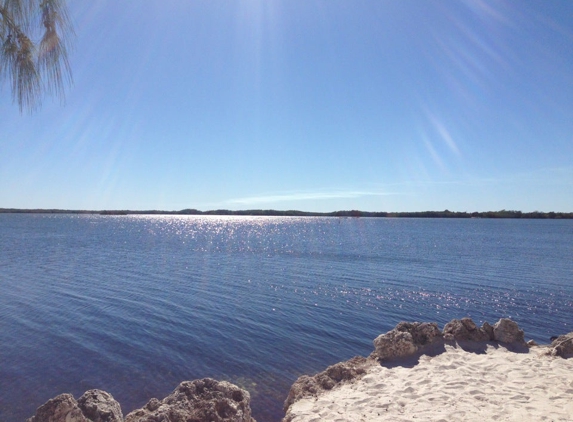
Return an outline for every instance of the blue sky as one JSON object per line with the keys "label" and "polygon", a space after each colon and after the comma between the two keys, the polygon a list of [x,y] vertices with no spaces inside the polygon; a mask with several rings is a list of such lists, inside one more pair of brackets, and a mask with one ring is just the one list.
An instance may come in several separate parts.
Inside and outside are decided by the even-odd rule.
{"label": "blue sky", "polygon": [[38,112],[21,115],[5,82],[0,89],[0,207],[87,209],[264,209],[400,211],[442,210],[473,211],[508,209],[572,212],[573,208],[573,2],[569,0],[504,1],[336,0],[230,1],[152,0],[124,1],[101,0],[69,3],[76,32],[75,47],[70,57],[75,82],[68,88],[64,105],[48,96]]}

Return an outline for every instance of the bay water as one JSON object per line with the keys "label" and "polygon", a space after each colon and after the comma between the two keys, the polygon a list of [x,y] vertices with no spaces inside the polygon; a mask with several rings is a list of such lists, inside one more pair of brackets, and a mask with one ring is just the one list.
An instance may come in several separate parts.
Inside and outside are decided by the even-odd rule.
{"label": "bay water", "polygon": [[63,391],[78,397],[90,388],[107,390],[121,403],[124,414],[145,404],[152,397],[162,399],[182,381],[206,377],[233,382],[251,392],[253,415],[259,422],[280,421],[289,386],[302,374],[311,374],[356,355],[366,356],[373,350],[372,339],[403,321],[436,321],[441,326],[452,319],[469,316],[477,323],[511,317],[525,330],[526,338],[548,344],[550,336],[573,331],[573,220],[402,219],[358,218],[186,216],[115,216],[59,214],[0,214],[0,421],[22,421],[33,415],[37,407]]}

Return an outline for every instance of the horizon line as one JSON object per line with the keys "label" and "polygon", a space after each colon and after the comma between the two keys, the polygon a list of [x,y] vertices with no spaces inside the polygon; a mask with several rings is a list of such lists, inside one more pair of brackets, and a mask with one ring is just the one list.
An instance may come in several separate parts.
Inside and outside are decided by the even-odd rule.
{"label": "horizon line", "polygon": [[180,210],[141,210],[119,209],[86,210],[50,208],[0,208],[0,213],[59,214],[89,214],[112,215],[205,215],[252,216],[313,216],[336,217],[458,217],[515,218],[573,218],[573,212],[551,211],[534,211],[528,212],[517,210],[508,210],[504,209],[493,211],[451,211],[447,209],[443,210],[409,211],[364,211],[353,209],[322,212],[294,210],[258,209],[235,210],[219,209],[204,211],[192,208],[187,208]]}

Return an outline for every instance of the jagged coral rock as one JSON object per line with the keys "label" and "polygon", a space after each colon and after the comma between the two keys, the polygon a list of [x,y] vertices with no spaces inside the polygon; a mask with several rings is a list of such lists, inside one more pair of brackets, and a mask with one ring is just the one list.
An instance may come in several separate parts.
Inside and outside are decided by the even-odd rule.
{"label": "jagged coral rock", "polygon": [[[290,406],[295,402],[304,397],[315,396],[326,390],[330,390],[339,384],[360,378],[366,373],[368,367],[375,364],[375,360],[362,357],[355,357],[347,361],[338,363],[329,367],[324,371],[317,374],[311,377],[304,375],[298,378],[291,388],[284,404],[284,409],[287,414]],[[288,417],[283,420],[287,421]]]}
{"label": "jagged coral rock", "polygon": [[488,322],[484,322],[482,325],[483,330],[487,333],[491,341],[492,340],[494,339],[494,328]]}
{"label": "jagged coral rock", "polygon": [[27,422],[90,422],[83,414],[72,394],[61,394],[49,400],[38,408],[35,415],[27,420]]}
{"label": "jagged coral rock", "polygon": [[385,360],[410,356],[437,341],[442,340],[442,335],[436,323],[421,323],[417,322],[411,323],[405,322],[401,322],[392,330],[384,334],[379,336],[374,340],[375,352],[380,360]]}
{"label": "jagged coral rock", "polygon": [[82,412],[90,421],[97,422],[123,422],[123,416],[120,405],[113,397],[111,394],[101,390],[93,389],[85,392],[78,400],[78,405]]}
{"label": "jagged coral rock", "polygon": [[50,400],[38,408],[35,415],[26,422],[123,422],[123,417],[119,403],[107,392],[100,390],[88,390],[77,402],[71,394],[61,394]]}
{"label": "jagged coral rock", "polygon": [[517,323],[511,320],[506,318],[501,318],[493,327],[493,339],[498,342],[511,344],[512,343],[521,344],[525,345],[524,332],[519,328]]}
{"label": "jagged coral rock", "polygon": [[255,422],[251,416],[250,397],[248,392],[228,382],[207,378],[198,380],[182,382],[174,391],[163,400],[151,399],[143,408],[135,410],[126,416],[125,422],[183,421],[188,422]]}
{"label": "jagged coral rock", "polygon": [[474,322],[469,318],[463,318],[460,320],[455,319],[446,324],[443,331],[444,339],[450,341],[489,341],[493,340],[493,331],[487,322],[479,329]]}
{"label": "jagged coral rock", "polygon": [[560,356],[564,358],[568,358],[573,357],[573,332],[567,333],[569,334],[559,336],[554,340],[552,342],[550,348],[550,354],[554,356]]}

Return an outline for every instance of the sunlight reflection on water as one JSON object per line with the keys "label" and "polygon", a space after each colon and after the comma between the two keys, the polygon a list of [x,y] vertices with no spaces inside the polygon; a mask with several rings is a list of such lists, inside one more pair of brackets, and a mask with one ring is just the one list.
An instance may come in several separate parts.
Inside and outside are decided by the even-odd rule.
{"label": "sunlight reflection on water", "polygon": [[143,404],[151,397],[165,397],[181,380],[205,377],[234,380],[252,390],[255,417],[266,421],[280,420],[282,402],[297,375],[318,371],[335,362],[372,352],[372,339],[404,319],[444,322],[469,315],[477,322],[494,322],[501,316],[512,316],[531,338],[544,343],[549,335],[570,331],[573,314],[571,277],[573,273],[573,229],[569,221],[522,221],[301,218],[279,217],[164,216],[18,216],[0,216],[2,231],[0,322],[5,339],[0,346],[0,354],[7,364],[0,367],[0,420],[21,420],[32,415],[35,407],[65,390],[80,396],[88,387],[109,390],[128,411]]}

